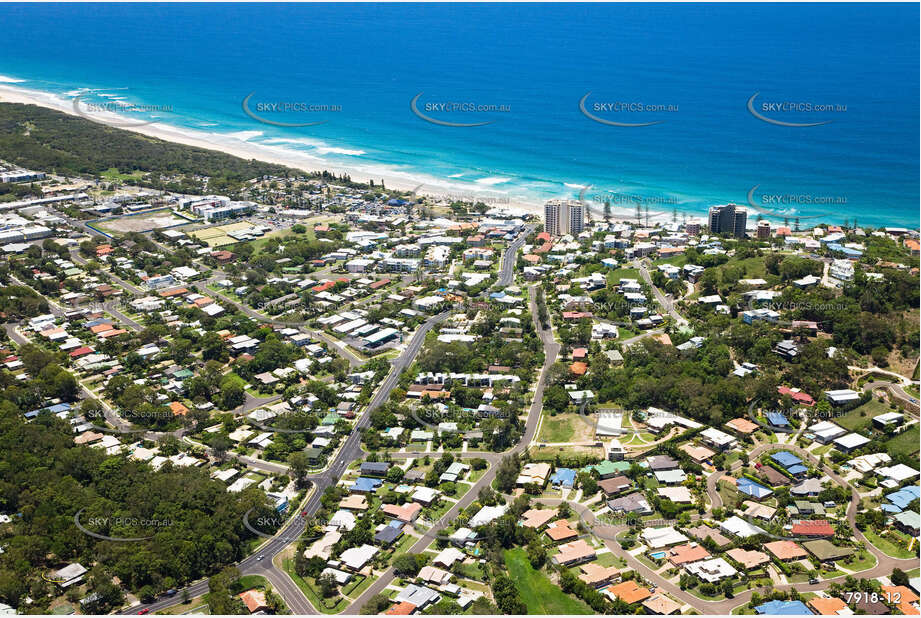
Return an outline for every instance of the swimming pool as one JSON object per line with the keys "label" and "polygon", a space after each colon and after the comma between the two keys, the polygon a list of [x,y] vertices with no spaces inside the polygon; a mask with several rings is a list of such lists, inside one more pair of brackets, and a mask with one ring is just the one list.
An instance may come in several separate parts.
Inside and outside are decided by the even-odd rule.
{"label": "swimming pool", "polygon": [[652,558],[657,560],[665,558],[667,552],[663,551],[657,551],[655,552],[650,552],[649,555]]}

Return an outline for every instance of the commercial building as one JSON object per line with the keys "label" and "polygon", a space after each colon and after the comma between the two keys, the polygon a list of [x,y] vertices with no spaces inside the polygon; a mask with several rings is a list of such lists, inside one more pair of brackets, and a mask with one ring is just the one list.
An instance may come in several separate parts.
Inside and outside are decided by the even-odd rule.
{"label": "commercial building", "polygon": [[27,182],[45,179],[46,175],[42,172],[37,172],[19,169],[21,170],[15,170],[3,172],[0,172],[0,182],[5,183]]}

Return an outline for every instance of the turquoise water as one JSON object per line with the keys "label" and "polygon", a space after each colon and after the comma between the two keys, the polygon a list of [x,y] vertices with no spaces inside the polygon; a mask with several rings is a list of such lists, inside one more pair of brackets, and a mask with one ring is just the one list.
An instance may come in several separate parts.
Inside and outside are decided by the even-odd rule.
{"label": "turquoise water", "polygon": [[[498,199],[539,201],[551,197],[575,197],[586,184],[596,205],[606,198],[630,211],[638,202],[652,209],[702,215],[710,204],[745,201],[754,186],[754,199],[778,214],[825,217],[829,222],[857,218],[861,224],[918,226],[918,29],[919,7],[911,4],[513,5],[484,4],[226,5],[22,5],[1,5],[0,75],[22,80],[18,85],[102,103],[143,103],[172,109],[138,115],[179,127],[287,150],[354,170],[353,179],[424,176],[427,185],[456,193],[488,191]],[[275,102],[327,105],[326,112],[259,112],[263,120],[312,126],[286,127],[259,121],[245,114],[241,103],[251,93],[250,109]],[[831,106],[823,112],[773,110],[771,105],[782,102]],[[488,105],[487,111],[444,112],[437,103]],[[483,125],[466,128],[426,122],[409,107],[418,94],[417,109],[436,121]],[[610,111],[608,103],[640,103],[651,111]],[[755,93],[754,110],[767,118],[811,127],[782,126],[757,118],[746,106]],[[651,126],[622,127],[592,120],[579,109],[584,96],[586,111],[603,120]]]}

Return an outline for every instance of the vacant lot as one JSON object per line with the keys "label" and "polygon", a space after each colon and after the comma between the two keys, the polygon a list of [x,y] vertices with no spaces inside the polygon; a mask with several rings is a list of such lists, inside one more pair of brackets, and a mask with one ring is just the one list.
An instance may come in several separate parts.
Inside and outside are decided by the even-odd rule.
{"label": "vacant lot", "polygon": [[593,418],[577,414],[561,414],[556,416],[546,415],[542,421],[539,441],[552,443],[571,442],[589,442],[593,439],[595,422]]}
{"label": "vacant lot", "polygon": [[168,209],[143,215],[123,216],[96,222],[94,226],[111,233],[126,234],[130,232],[143,232],[189,223],[185,219],[175,216]]}
{"label": "vacant lot", "polygon": [[558,456],[564,460],[568,457],[573,456],[590,456],[599,459],[604,459],[606,455],[603,447],[581,446],[548,446],[544,447],[538,447],[530,449],[532,461],[554,461]]}
{"label": "vacant lot", "polygon": [[872,399],[865,404],[850,411],[845,415],[832,420],[843,427],[852,431],[855,431],[870,424],[873,417],[890,411],[889,406],[874,399]]}
{"label": "vacant lot", "polygon": [[534,570],[529,561],[525,550],[519,548],[505,551],[505,559],[510,579],[514,581],[523,601],[527,605],[528,614],[562,615],[571,614],[579,614],[586,615],[594,613],[588,606],[579,600],[566,594],[542,572]]}
{"label": "vacant lot", "polygon": [[905,453],[917,456],[919,449],[919,439],[921,439],[921,432],[919,432],[919,426],[916,424],[909,429],[890,439],[887,443],[895,453]]}

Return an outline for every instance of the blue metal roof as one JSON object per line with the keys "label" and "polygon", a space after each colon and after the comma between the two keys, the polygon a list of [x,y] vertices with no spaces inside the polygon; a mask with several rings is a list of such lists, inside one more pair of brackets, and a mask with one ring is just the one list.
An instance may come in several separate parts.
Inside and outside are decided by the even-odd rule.
{"label": "blue metal roof", "polygon": [[766,416],[770,424],[777,426],[789,426],[790,424],[784,415],[778,412],[768,412]]}
{"label": "blue metal roof", "polygon": [[786,468],[798,464],[802,464],[802,460],[792,453],[788,451],[779,451],[771,455],[771,459],[778,463]]}
{"label": "blue metal roof", "polygon": [[383,482],[379,479],[364,477],[359,477],[350,488],[350,491],[367,492],[374,492]]}
{"label": "blue metal roof", "polygon": [[908,506],[910,503],[918,498],[917,492],[911,491],[908,487],[886,495],[885,498],[898,507],[900,511]]}
{"label": "blue metal roof", "polygon": [[62,412],[66,412],[71,410],[71,405],[67,403],[60,403],[26,412],[24,416],[29,419],[35,418],[41,413],[47,412],[52,414],[56,414]]}
{"label": "blue metal roof", "polygon": [[862,256],[863,252],[859,250],[848,247],[845,247],[837,243],[828,243],[826,247],[830,250],[843,253],[846,255],[853,257],[858,257]]}
{"label": "blue metal roof", "polygon": [[567,468],[560,468],[556,470],[551,478],[551,485],[561,485],[567,487],[573,487],[576,476],[576,470]]}
{"label": "blue metal roof", "polygon": [[767,488],[752,480],[745,477],[743,477],[737,480],[737,487],[740,492],[758,499],[771,495],[773,493],[771,489]]}
{"label": "blue metal roof", "polygon": [[779,615],[804,615],[811,616],[812,612],[808,608],[802,601],[787,601],[773,600],[758,606],[754,608],[758,614]]}

